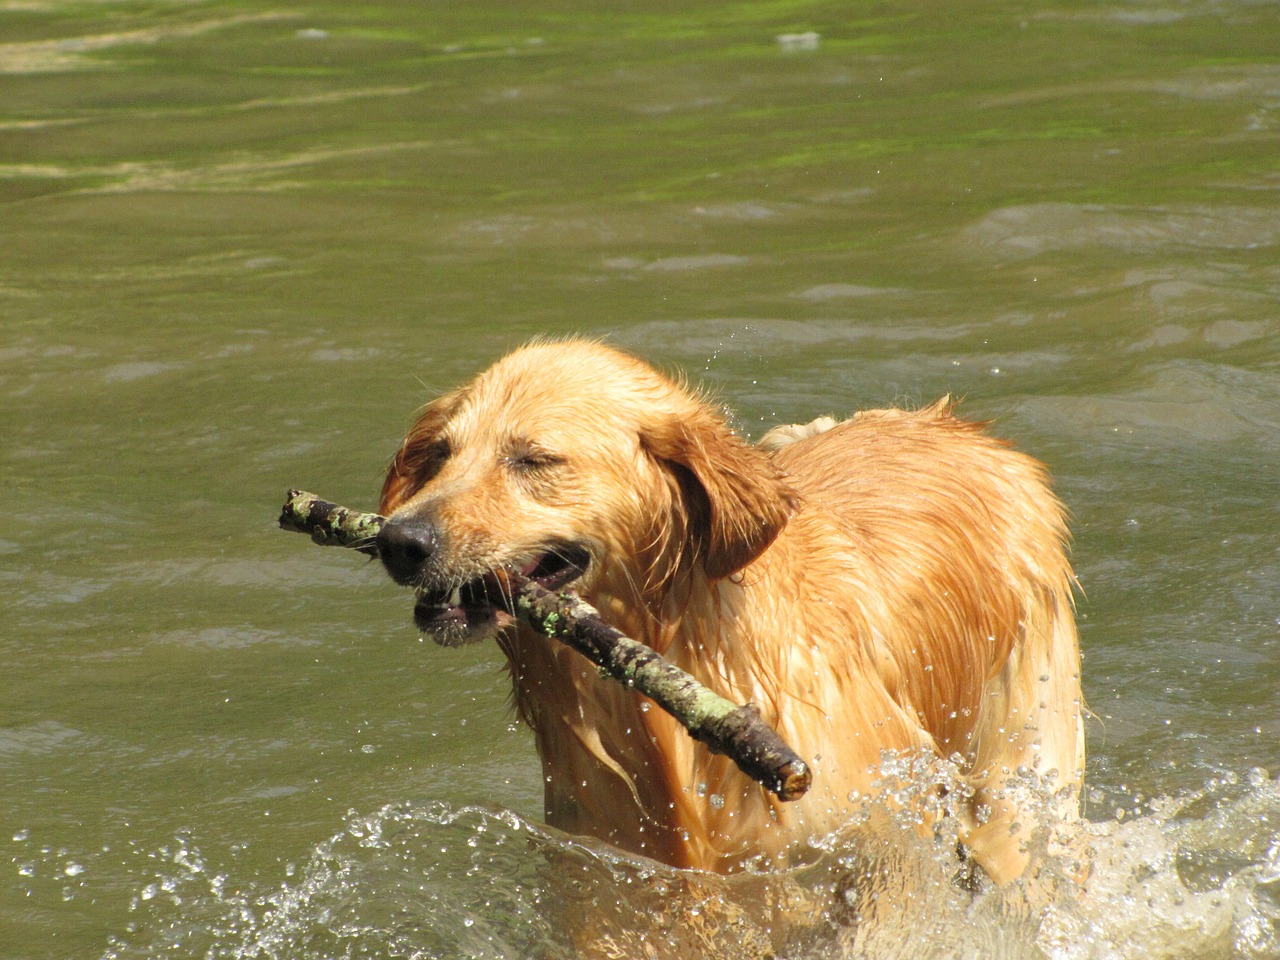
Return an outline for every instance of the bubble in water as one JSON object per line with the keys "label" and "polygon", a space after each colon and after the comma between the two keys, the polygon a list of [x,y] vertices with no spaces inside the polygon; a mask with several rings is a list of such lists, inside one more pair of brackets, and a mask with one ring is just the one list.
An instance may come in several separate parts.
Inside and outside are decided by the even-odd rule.
{"label": "bubble in water", "polygon": [[801,51],[813,51],[818,49],[822,37],[817,32],[808,31],[804,32],[778,34],[774,39],[781,50],[790,53]]}

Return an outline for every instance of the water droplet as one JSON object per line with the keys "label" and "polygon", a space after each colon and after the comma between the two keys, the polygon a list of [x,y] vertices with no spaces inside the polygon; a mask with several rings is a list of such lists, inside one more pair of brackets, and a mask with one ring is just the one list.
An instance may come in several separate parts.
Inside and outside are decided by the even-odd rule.
{"label": "water droplet", "polygon": [[63,871],[66,876],[76,876],[84,872],[86,868],[82,865],[74,862],[69,862],[64,866]]}

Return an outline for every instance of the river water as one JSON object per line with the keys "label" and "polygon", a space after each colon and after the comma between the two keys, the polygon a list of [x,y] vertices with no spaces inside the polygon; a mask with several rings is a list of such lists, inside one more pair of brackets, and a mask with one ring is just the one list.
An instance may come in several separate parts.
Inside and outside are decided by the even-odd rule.
{"label": "river water", "polygon": [[1280,7],[1246,0],[667,3],[317,3],[10,0],[0,3],[0,913],[4,960],[63,958],[571,957],[558,917],[566,902],[616,937],[624,956],[764,957],[780,903],[821,900],[852,854],[839,847],[797,876],[724,882],[639,864],[540,827],[540,778],[528,732],[513,725],[493,645],[446,651],[418,641],[405,597],[375,568],[273,529],[289,485],[366,508],[414,407],[535,334],[598,336],[689,374],[735,409],[741,430],[954,393],[968,413],[1048,462],[1073,513],[1090,726],[1087,807],[1097,860],[1089,889],[1029,915],[1002,898],[920,881],[883,894],[878,925],[819,924],[777,946],[781,957],[1255,958],[1280,956],[1280,205]]}

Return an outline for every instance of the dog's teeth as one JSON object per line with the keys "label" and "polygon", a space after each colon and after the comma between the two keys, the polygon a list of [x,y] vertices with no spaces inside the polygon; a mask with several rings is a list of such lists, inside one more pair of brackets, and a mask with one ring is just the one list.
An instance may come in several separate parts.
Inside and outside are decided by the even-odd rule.
{"label": "dog's teeth", "polygon": [[461,587],[460,586],[454,588],[451,592],[448,599],[448,606],[460,606],[462,602]]}

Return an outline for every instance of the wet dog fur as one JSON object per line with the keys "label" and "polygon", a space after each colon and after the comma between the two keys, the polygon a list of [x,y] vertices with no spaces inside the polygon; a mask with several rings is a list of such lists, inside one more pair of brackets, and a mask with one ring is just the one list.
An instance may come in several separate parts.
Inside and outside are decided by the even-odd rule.
{"label": "wet dog fur", "polygon": [[[423,409],[388,469],[380,509],[391,518],[381,552],[393,578],[418,590],[415,617],[422,632],[447,645],[495,636],[509,662],[516,710],[533,731],[543,768],[547,822],[676,866],[730,873],[750,863],[784,866],[849,819],[852,798],[874,794],[884,755],[919,752],[957,760],[965,788],[952,799],[966,853],[998,884],[1022,877],[1037,854],[1033,836],[1046,820],[1076,819],[1084,753],[1078,652],[1064,514],[1039,463],[953,414],[946,400],[915,411],[888,409],[773,431],[755,446],[736,436],[715,404],[636,358],[598,343],[575,340],[523,347]],[[751,703],[814,768],[814,787],[802,800],[785,804],[688,736],[670,717],[598,672],[570,649],[530,633],[483,596],[483,577],[498,568],[517,569],[549,585],[576,589],[611,622],[730,699]],[[1050,806],[1029,809],[1010,785],[1031,775],[1058,788]]]}

